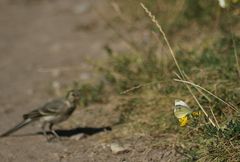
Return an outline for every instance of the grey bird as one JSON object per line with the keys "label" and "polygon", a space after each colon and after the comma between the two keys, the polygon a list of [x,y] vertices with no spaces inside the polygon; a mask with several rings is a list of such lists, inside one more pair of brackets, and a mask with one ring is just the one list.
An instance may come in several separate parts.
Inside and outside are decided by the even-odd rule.
{"label": "grey bird", "polygon": [[80,99],[80,91],[78,90],[69,90],[65,98],[52,100],[53,101],[48,102],[42,106],[28,113],[23,115],[23,120],[18,124],[14,127],[1,135],[0,136],[0,137],[4,137],[9,135],[23,127],[31,123],[36,121],[41,122],[43,135],[47,137],[47,134],[45,129],[46,125],[49,125],[49,129],[53,134],[55,137],[59,138],[58,134],[52,129],[54,125],[64,121],[68,119],[77,107],[78,103]]}

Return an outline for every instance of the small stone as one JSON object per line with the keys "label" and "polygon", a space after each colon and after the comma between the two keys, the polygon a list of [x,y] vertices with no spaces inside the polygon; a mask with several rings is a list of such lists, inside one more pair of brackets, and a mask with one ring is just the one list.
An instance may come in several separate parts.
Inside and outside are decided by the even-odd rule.
{"label": "small stone", "polygon": [[116,143],[112,143],[114,144],[110,144],[110,148],[113,154],[118,154],[125,153],[130,151],[128,147],[125,147],[120,145]]}

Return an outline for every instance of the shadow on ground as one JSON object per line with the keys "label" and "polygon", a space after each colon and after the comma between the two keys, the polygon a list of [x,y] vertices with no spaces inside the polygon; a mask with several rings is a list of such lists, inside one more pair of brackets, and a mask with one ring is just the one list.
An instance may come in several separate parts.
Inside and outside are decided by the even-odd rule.
{"label": "shadow on ground", "polygon": [[[107,131],[111,131],[113,129],[110,127],[102,127],[98,128],[92,127],[87,127],[81,128],[83,127],[80,127],[72,129],[68,130],[66,130],[58,129],[54,131],[61,137],[69,137],[74,136],[80,134],[89,135],[87,136]],[[35,133],[32,133],[16,135],[10,135],[14,137],[24,136],[28,136],[43,135],[43,132],[39,132]],[[47,134],[48,135],[52,135],[52,132],[48,131]]]}
{"label": "shadow on ground", "polygon": [[[59,136],[64,137],[69,137],[79,134],[92,135],[102,132],[106,131],[110,131],[113,129],[110,127],[103,127],[97,128],[87,127],[83,128],[79,127],[80,128],[76,128],[68,130],[56,130],[56,132]],[[51,132],[46,132],[49,134],[51,134]],[[43,134],[41,133],[43,132],[39,133],[37,134]]]}

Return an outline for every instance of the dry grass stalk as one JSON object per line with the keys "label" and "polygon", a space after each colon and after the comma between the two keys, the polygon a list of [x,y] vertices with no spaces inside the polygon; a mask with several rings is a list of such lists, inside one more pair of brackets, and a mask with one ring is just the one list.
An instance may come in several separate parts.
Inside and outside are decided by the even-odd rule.
{"label": "dry grass stalk", "polygon": [[[181,75],[181,77],[180,78],[185,80],[185,78],[184,74],[179,65],[175,56],[175,53],[173,51],[165,33],[162,28],[158,21],[157,21],[155,17],[147,8],[143,3],[140,3],[141,6],[148,15],[152,21],[156,26],[160,32],[163,36],[164,40],[166,43],[169,49],[171,55],[179,72]],[[200,108],[208,119],[211,124],[215,127],[216,126],[212,120],[202,106],[196,97],[193,93],[190,87],[186,84],[185,84],[187,88]]]}
{"label": "dry grass stalk", "polygon": [[215,115],[214,115],[213,111],[211,107],[209,107],[211,113],[216,124],[219,129],[220,127]]}
{"label": "dry grass stalk", "polygon": [[197,89],[200,89],[204,91],[217,99],[228,106],[235,111],[238,112],[237,108],[231,104],[225,101],[219,97],[215,95],[211,92],[200,86],[196,84],[195,83],[180,79],[174,79],[175,81],[180,82],[191,85],[192,86]]}
{"label": "dry grass stalk", "polygon": [[157,83],[151,82],[149,83],[141,84],[133,87],[124,91],[120,93],[121,95],[126,94],[130,92],[138,89],[144,87],[155,84]]}
{"label": "dry grass stalk", "polygon": [[234,50],[234,54],[235,56],[237,69],[239,78],[240,78],[240,68],[238,56],[236,43],[234,39],[235,38],[232,38]]}

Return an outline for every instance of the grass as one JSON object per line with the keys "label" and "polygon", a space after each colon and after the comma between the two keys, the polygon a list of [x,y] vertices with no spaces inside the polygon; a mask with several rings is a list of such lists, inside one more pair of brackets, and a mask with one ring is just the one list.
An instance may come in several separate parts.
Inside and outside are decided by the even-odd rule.
{"label": "grass", "polygon": [[[167,36],[169,31],[176,31],[176,28],[168,29],[166,33],[163,30],[158,21],[158,14],[156,17],[142,3],[143,8],[154,24],[153,26],[148,25],[147,27],[161,33],[163,38],[158,38],[164,40],[170,52],[170,56],[167,60],[160,57],[155,48],[147,50],[124,51],[120,53],[109,47],[105,48],[108,55],[107,61],[103,62],[100,67],[98,65],[99,73],[104,77],[102,82],[96,86],[90,85],[77,85],[87,97],[81,102],[85,105],[95,102],[102,102],[107,99],[111,95],[121,98],[122,103],[117,106],[117,111],[121,111],[121,116],[118,124],[124,126],[125,135],[133,133],[138,133],[149,134],[153,137],[163,134],[177,134],[177,140],[167,144],[175,146],[176,151],[180,153],[186,157],[185,161],[240,161],[239,149],[240,145],[239,140],[240,127],[239,108],[240,89],[239,88],[239,72],[238,53],[240,46],[240,37],[231,33],[225,32],[229,23],[224,24],[222,21],[228,17],[224,15],[218,20],[220,25],[217,29],[220,34],[206,44],[206,42],[201,42],[201,47],[190,49],[178,49],[172,46]],[[201,25],[212,20],[220,18],[218,12],[225,13],[218,8],[216,14],[214,9],[218,7],[209,7],[213,2],[201,2],[194,4],[190,1],[186,1],[186,5],[183,11],[184,20],[180,18],[182,25],[178,26],[186,27],[189,22],[196,21]],[[202,116],[195,118],[191,118],[187,127],[180,127],[178,121],[173,114],[174,99],[181,99],[188,103],[190,107],[196,111],[202,112]],[[155,3],[160,4],[160,1],[148,1],[147,6],[156,13]],[[136,2],[129,1],[128,3],[137,6]],[[144,16],[138,8],[137,14]],[[208,26],[215,26],[216,20]],[[171,25],[166,25],[163,27],[171,27]],[[135,21],[139,21],[138,15]],[[232,20],[231,25],[236,24]],[[156,42],[156,47],[160,43]],[[126,13],[132,12],[127,10]]]}
{"label": "grass", "polygon": [[[122,102],[117,107],[117,111],[121,111],[121,116],[118,124],[126,128],[128,132],[136,133],[151,134],[151,136],[156,136],[160,134],[177,134],[178,141],[172,144],[176,145],[176,150],[186,156],[187,161],[197,160],[200,161],[238,161],[240,156],[238,151],[239,147],[240,120],[238,112],[238,107],[240,95],[237,67],[234,52],[231,45],[227,43],[230,36],[227,35],[219,38],[208,47],[199,52],[194,50],[177,52],[175,56],[185,80],[180,77],[176,82],[173,78],[177,78],[174,72],[178,71],[178,68],[171,63],[165,64],[158,59],[155,53],[146,54],[132,53],[114,53],[108,54],[108,59],[98,71],[104,76],[104,85],[93,87],[84,85],[80,88],[88,93],[86,103],[98,102],[107,97],[106,92],[115,96],[123,98]],[[188,127],[180,128],[178,121],[173,114],[174,99],[181,99],[185,101],[196,111],[205,111],[202,116],[196,119],[191,119]],[[192,94],[196,97],[197,103],[194,100]],[[236,43],[240,38],[235,37]],[[184,77],[186,72],[189,78]],[[240,48],[239,44],[237,44],[236,48]],[[188,88],[184,83],[188,84]]]}

